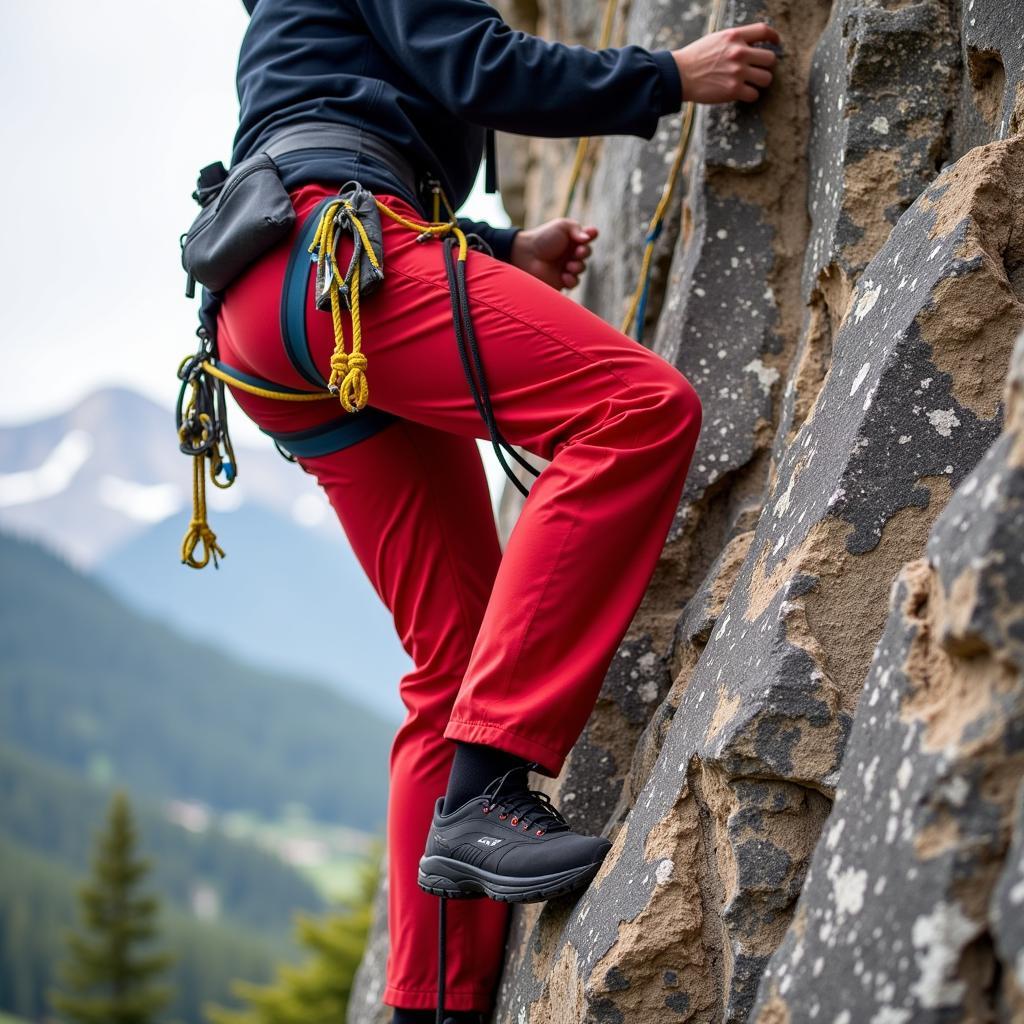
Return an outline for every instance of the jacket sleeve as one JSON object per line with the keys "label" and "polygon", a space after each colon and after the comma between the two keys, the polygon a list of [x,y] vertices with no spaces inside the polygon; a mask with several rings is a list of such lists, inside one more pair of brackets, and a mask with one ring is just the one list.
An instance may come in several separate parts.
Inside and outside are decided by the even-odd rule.
{"label": "jacket sleeve", "polygon": [[650,51],[636,45],[598,50],[548,41],[512,28],[504,22],[497,10],[483,0],[354,0],[371,35],[390,57],[449,111],[473,124],[513,133],[552,137],[610,134],[627,134],[652,139],[660,116],[679,110],[683,95],[677,67],[669,50]]}
{"label": "jacket sleeve", "polygon": [[519,227],[495,227],[486,222],[473,220],[459,216],[456,221],[465,234],[473,233],[479,235],[490,247],[496,258],[506,262],[510,262],[512,244],[515,236],[520,229]]}

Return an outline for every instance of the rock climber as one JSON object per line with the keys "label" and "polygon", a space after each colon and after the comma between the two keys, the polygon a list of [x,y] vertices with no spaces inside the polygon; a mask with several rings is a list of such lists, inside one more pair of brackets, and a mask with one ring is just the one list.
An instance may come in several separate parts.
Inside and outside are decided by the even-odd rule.
{"label": "rock climber", "polygon": [[[493,254],[471,250],[466,267],[469,302],[496,421],[508,442],[546,460],[502,555],[476,439],[488,436],[452,339],[454,307],[439,249],[388,218],[383,221],[384,281],[362,306],[362,344],[371,383],[369,405],[383,414],[358,442],[331,453],[297,458],[323,487],[365,572],[388,609],[414,666],[398,683],[407,714],[391,746],[388,816],[388,957],[383,998],[397,1024],[431,1021],[437,993],[437,900],[432,894],[492,897],[451,903],[445,980],[450,1021],[478,1021],[491,1007],[502,959],[509,902],[546,899],[589,883],[610,846],[606,839],[577,833],[528,778],[529,771],[556,777],[594,705],[607,668],[645,592],[675,512],[702,421],[700,399],[676,368],[561,293],[577,285],[599,231],[564,216],[532,228],[503,228],[459,218],[461,228],[482,238]],[[772,80],[778,35],[765,23],[729,28],[675,50],[566,46],[511,29],[485,0],[244,0],[251,17],[236,68],[241,113],[231,162],[255,154],[276,130],[309,122],[346,124],[385,141],[413,166],[434,172],[455,209],[466,200],[492,130],[551,138],[627,134],[651,140],[661,118],[693,102],[755,101]],[[216,323],[220,359],[245,374],[292,388],[308,388],[309,375],[282,345],[281,296],[290,257],[315,206],[352,179],[409,220],[432,219],[428,201],[371,148],[293,150],[276,161],[298,218],[292,236],[256,261],[221,294]],[[268,432],[297,438],[340,412],[337,401],[292,404],[232,389],[242,410]],[[326,377],[335,343],[331,315],[313,308],[313,269],[304,270],[310,293],[304,325],[313,370]],[[329,637],[307,637],[341,665],[346,655]]]}

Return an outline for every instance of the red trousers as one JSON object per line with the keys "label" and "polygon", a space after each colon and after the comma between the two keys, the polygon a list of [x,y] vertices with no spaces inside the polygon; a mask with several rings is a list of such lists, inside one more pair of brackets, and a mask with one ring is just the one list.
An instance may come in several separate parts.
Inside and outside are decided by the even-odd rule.
{"label": "red trousers", "polygon": [[[455,740],[487,744],[535,761],[556,776],[594,706],[607,667],[644,594],[671,524],[698,434],[702,409],[694,390],[675,368],[566,296],[511,265],[471,250],[467,267],[469,299],[497,421],[507,440],[551,461],[535,484],[502,556],[476,439],[488,436],[470,395],[456,347],[441,242],[417,243],[414,233],[384,217],[385,282],[361,307],[371,406],[396,414],[402,421],[337,454],[299,460],[324,488],[359,561],[395,620],[396,629],[415,666],[398,684],[407,713],[391,748],[388,822],[390,952],[384,1003],[410,1008],[432,1008],[436,999],[437,899],[418,889],[416,875],[435,801],[445,791]],[[308,391],[283,349],[277,312],[290,242],[269,253],[228,290],[218,324],[221,358],[244,372]],[[508,906],[485,899],[449,903],[447,1008],[489,1010],[502,961]],[[239,405],[262,427],[277,432],[301,430],[339,415],[337,402],[293,403],[255,397],[234,388]],[[313,309],[311,279],[306,321],[312,357],[325,377],[334,343],[330,315]],[[329,189],[308,185],[292,193],[300,224]],[[382,195],[382,201],[417,221],[421,215],[401,199]],[[345,236],[339,251],[340,266],[348,265],[352,242]]]}

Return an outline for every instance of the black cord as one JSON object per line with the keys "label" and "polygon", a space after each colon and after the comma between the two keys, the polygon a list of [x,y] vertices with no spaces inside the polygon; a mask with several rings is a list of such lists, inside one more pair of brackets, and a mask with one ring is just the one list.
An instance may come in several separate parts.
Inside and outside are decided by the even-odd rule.
{"label": "black cord", "polygon": [[459,287],[458,292],[463,318],[463,323],[478,378],[480,383],[481,397],[501,443],[507,451],[519,464],[534,476],[539,476],[540,471],[530,464],[515,448],[506,441],[499,431],[490,401],[479,350],[469,308],[467,283],[465,278],[466,268],[465,262],[455,260],[456,274]]}
{"label": "black cord", "polygon": [[459,261],[453,252],[458,244],[457,238],[443,238],[444,258],[450,293],[456,342],[464,372],[476,409],[485,423],[495,454],[506,475],[524,497],[530,493],[506,461],[506,454],[535,477],[540,475],[540,471],[525,459],[503,436],[498,426],[491,402],[469,306],[464,261]]}
{"label": "black cord", "polygon": [[439,899],[439,929],[438,952],[439,969],[438,978],[438,995],[436,1024],[444,1024],[445,1011],[446,973],[446,897],[442,895]]}
{"label": "black cord", "polygon": [[[227,406],[224,382],[206,373],[202,367],[204,361],[215,358],[214,347],[202,328],[198,331],[201,341],[198,351],[179,368],[178,375],[181,382],[175,416],[180,451],[196,458],[212,452],[214,470],[217,474],[223,469],[229,483],[234,479],[237,469],[228,427]],[[186,419],[186,408],[191,404],[191,408]]]}

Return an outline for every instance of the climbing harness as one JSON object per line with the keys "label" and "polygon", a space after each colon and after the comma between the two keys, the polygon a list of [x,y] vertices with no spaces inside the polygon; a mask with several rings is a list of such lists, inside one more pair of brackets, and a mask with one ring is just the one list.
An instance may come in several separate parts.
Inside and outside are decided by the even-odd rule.
{"label": "climbing harness", "polygon": [[[228,432],[224,395],[225,383],[259,397],[288,401],[338,401],[345,413],[309,430],[287,433],[266,432],[284,456],[292,461],[337,452],[368,437],[396,421],[394,416],[369,406],[368,360],[362,349],[362,299],[384,280],[381,215],[415,233],[419,242],[440,241],[451,294],[454,333],[460,360],[476,409],[484,421],[496,456],[509,478],[525,497],[528,492],[510,464],[510,459],[535,477],[540,473],[506,440],[497,424],[470,311],[466,278],[466,264],[470,247],[486,249],[486,242],[461,230],[439,180],[430,177],[433,221],[408,219],[352,180],[320,203],[308,217],[289,256],[281,297],[281,336],[290,362],[312,390],[289,388],[241,372],[217,359],[214,325],[205,322],[199,329],[200,349],[182,362],[177,373],[182,382],[177,414],[181,450],[197,459],[193,468],[193,515],[182,549],[182,563],[198,569],[225,556],[207,520],[204,462],[209,461],[209,478],[217,488],[231,487],[238,475]],[[315,307],[331,314],[335,342],[328,380],[318,371],[310,351],[304,323],[309,259],[316,267]],[[286,145],[323,145],[324,126],[301,126],[289,130]],[[353,253],[343,274],[336,250],[345,233],[353,239]],[[329,137],[346,149],[352,139],[351,128],[328,126]],[[349,314],[351,345],[346,351],[343,308]],[[372,143],[387,156],[396,157],[381,139]],[[280,155],[280,144],[271,143],[264,154]],[[412,176],[402,160],[398,175],[406,180]],[[362,146],[368,135],[360,131],[357,142]],[[442,203],[448,218],[442,220]]]}
{"label": "climbing harness", "polygon": [[[628,334],[632,330],[637,341],[642,342],[645,316],[651,281],[654,248],[659,237],[689,148],[695,116],[695,103],[685,100],[678,140],[667,177],[655,210],[645,230],[644,247],[638,279],[619,330]],[[589,139],[581,138],[578,144],[563,210],[563,216],[568,216],[581,178]],[[619,0],[607,0],[602,26],[599,48],[604,48],[609,44]],[[713,0],[707,23],[705,35],[719,30],[724,6],[723,0]]]}

